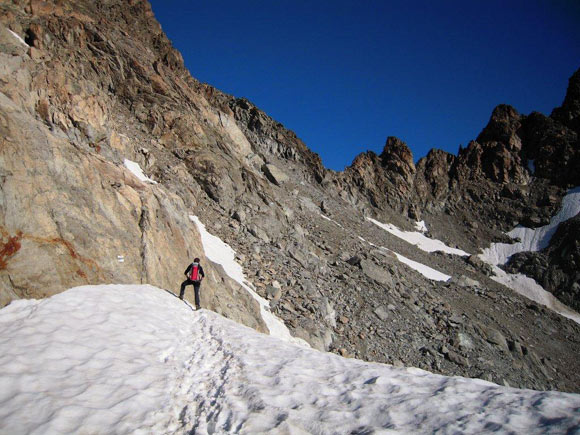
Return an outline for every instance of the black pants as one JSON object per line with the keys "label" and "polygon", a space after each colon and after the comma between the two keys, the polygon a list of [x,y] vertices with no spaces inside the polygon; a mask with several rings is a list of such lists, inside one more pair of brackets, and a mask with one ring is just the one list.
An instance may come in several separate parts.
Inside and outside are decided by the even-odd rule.
{"label": "black pants", "polygon": [[196,308],[200,308],[200,288],[201,282],[197,281],[191,281],[190,279],[186,279],[181,285],[180,294],[180,299],[183,299],[185,291],[185,287],[188,285],[193,285],[194,289],[195,297],[195,302]]}

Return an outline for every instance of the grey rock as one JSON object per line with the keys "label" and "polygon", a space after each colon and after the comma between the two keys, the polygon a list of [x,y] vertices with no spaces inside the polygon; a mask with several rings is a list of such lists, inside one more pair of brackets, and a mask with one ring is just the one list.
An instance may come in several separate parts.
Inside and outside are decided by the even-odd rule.
{"label": "grey rock", "polygon": [[467,333],[463,332],[458,332],[460,333],[457,333],[453,341],[453,345],[461,349],[466,350],[470,350],[474,349],[474,346],[472,338]]}
{"label": "grey rock", "polygon": [[509,351],[509,348],[505,336],[501,332],[494,328],[484,326],[482,328],[485,334],[485,339],[490,343],[499,346],[502,350]]}
{"label": "grey rock", "polygon": [[361,261],[361,258],[358,256],[352,256],[346,260],[347,263],[353,266],[357,266],[360,265]]}
{"label": "grey rock", "polygon": [[461,287],[480,287],[481,285],[479,281],[470,278],[464,275],[461,275],[458,279],[454,280],[456,284],[460,286]]}
{"label": "grey rock", "polygon": [[389,315],[388,313],[388,309],[383,306],[376,307],[373,311],[381,321],[383,321],[387,320]]}
{"label": "grey rock", "polygon": [[452,350],[448,350],[446,354],[445,353],[446,356],[450,361],[462,366],[466,367],[470,367],[470,363],[468,359],[456,352]]}
{"label": "grey rock", "polygon": [[276,287],[272,285],[268,285],[267,287],[266,285],[266,292],[268,299],[270,299],[276,301],[280,299],[282,294],[281,288],[280,287]]}
{"label": "grey rock", "polygon": [[262,170],[268,179],[270,181],[274,184],[279,186],[288,181],[289,179],[288,175],[281,170],[273,164],[265,164],[262,166]]}
{"label": "grey rock", "polygon": [[520,357],[520,358],[524,356],[522,345],[516,340],[509,340],[508,343],[509,350],[518,357]]}
{"label": "grey rock", "polygon": [[367,260],[361,260],[360,265],[363,272],[370,278],[374,280],[380,284],[384,285],[388,287],[393,287],[393,278],[389,272],[377,266],[373,263]]}
{"label": "grey rock", "polygon": [[244,223],[246,219],[246,214],[243,210],[239,209],[241,210],[234,210],[232,214],[232,218],[236,220],[241,223]]}
{"label": "grey rock", "polygon": [[250,234],[266,243],[270,243],[270,239],[267,233],[262,229],[254,225],[248,229],[250,233]]}

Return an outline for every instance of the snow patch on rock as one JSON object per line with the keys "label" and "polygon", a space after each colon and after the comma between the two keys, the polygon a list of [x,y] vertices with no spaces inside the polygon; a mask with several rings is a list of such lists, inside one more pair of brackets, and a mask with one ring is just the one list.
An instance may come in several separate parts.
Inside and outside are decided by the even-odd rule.
{"label": "snow patch on rock", "polygon": [[399,261],[405,264],[429,279],[437,281],[448,281],[452,277],[449,275],[447,275],[430,267],[423,264],[407,258],[391,250]]}
{"label": "snow patch on rock", "polygon": [[495,281],[515,291],[525,297],[547,307],[560,314],[575,321],[580,324],[580,314],[579,314],[561,302],[551,293],[547,291],[533,279],[523,274],[511,274],[506,272],[497,266],[492,265],[492,269],[495,275],[490,277]]}
{"label": "snow patch on rock", "polygon": [[420,249],[427,252],[432,252],[439,251],[456,255],[465,256],[469,256],[470,254],[460,249],[450,247],[441,241],[436,239],[432,239],[419,232],[407,231],[403,231],[394,225],[386,223],[382,223],[374,219],[367,217],[366,219],[393,235],[414,245]]}
{"label": "snow patch on rock", "polygon": [[419,232],[424,233],[428,231],[425,221],[422,220],[422,221],[415,222],[415,227]]}
{"label": "snow patch on rock", "polygon": [[324,219],[329,221],[333,223],[339,227],[343,228],[342,225],[337,222],[336,221],[321,213],[320,212],[320,216]]}
{"label": "snow patch on rock", "polygon": [[448,281],[452,277],[443,273],[421,263],[410,259],[387,248],[373,244],[373,243],[366,240],[360,236],[358,236],[359,240],[369,244],[371,246],[382,250],[394,254],[398,261],[400,261],[429,279],[437,281]]}
{"label": "snow patch on rock", "polygon": [[144,174],[143,171],[138,163],[127,159],[125,159],[124,162],[124,166],[140,180],[140,181],[153,184],[157,184],[157,182],[151,179]]}
{"label": "snow patch on rock", "polygon": [[242,266],[235,261],[235,251],[218,237],[208,232],[205,226],[197,216],[189,215],[190,220],[195,223],[200,234],[206,257],[213,262],[221,265],[229,276],[247,290],[258,303],[260,307],[260,313],[271,335],[280,339],[304,346],[309,347],[307,342],[291,335],[284,323],[269,310],[269,302],[258,294],[250,283],[246,281]]}
{"label": "snow patch on rock", "polygon": [[7,30],[22,44],[28,48],[29,46],[24,40],[23,38],[18,35],[18,34],[13,31],[9,29]]}
{"label": "snow patch on rock", "polygon": [[494,243],[488,248],[484,249],[480,257],[485,261],[494,265],[498,265],[505,264],[513,254],[520,252],[531,251],[538,251],[547,247],[558,226],[562,223],[580,213],[580,187],[569,190],[563,199],[561,208],[557,214],[551,219],[549,224],[538,228],[530,228],[518,226],[506,234],[521,241],[512,244],[500,243]]}
{"label": "snow patch on rock", "polygon": [[580,213],[580,186],[568,191],[562,201],[561,209],[550,221],[548,225],[534,229],[521,226],[515,228],[507,234],[511,237],[520,241],[512,244],[496,243],[483,250],[479,257],[486,262],[492,265],[495,276],[491,278],[522,295],[557,312],[562,315],[580,323],[580,315],[562,303],[533,279],[521,274],[510,274],[496,266],[506,264],[510,257],[519,252],[538,251],[547,247],[552,237],[560,224]]}

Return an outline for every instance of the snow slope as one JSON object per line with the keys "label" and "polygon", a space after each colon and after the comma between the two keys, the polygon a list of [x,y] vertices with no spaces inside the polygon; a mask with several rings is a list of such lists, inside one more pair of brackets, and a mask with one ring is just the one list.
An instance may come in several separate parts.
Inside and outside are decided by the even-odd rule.
{"label": "snow slope", "polygon": [[447,282],[452,277],[437,270],[423,264],[410,259],[404,256],[393,251],[391,251],[396,257],[399,261],[407,265],[413,269],[417,271],[427,278],[433,280]]}
{"label": "snow slope", "polygon": [[489,248],[484,249],[480,257],[489,263],[495,265],[505,264],[513,254],[520,252],[531,251],[538,251],[547,247],[558,226],[562,223],[580,213],[580,186],[570,190],[563,198],[561,208],[557,214],[551,219],[549,224],[538,228],[530,228],[518,226],[506,234],[514,239],[519,239],[520,241],[512,244],[498,243],[491,244]]}
{"label": "snow slope", "polygon": [[534,229],[520,226],[507,233],[510,237],[521,240],[513,244],[495,243],[483,250],[479,257],[493,266],[494,275],[492,279],[528,298],[551,309],[556,312],[575,321],[580,324],[580,314],[571,309],[554,297],[552,293],[548,292],[533,279],[521,274],[509,274],[497,266],[506,263],[512,255],[519,252],[532,251],[538,251],[547,247],[551,238],[560,224],[580,213],[580,186],[568,191],[562,201],[561,209],[550,221],[548,225]]}
{"label": "snow slope", "polygon": [[168,292],[146,285],[105,285],[78,287],[44,300],[22,300],[14,302],[0,311],[0,434],[19,434],[87,433],[96,434],[156,433],[289,433],[338,434],[398,431],[409,433],[478,433],[495,431],[525,433],[571,433],[580,427],[580,395],[506,388],[485,381],[436,375],[417,369],[407,369],[349,359],[300,347],[254,331],[206,310],[195,311]]}
{"label": "snow slope", "polygon": [[274,315],[269,309],[269,302],[265,299],[258,295],[250,283],[246,281],[242,266],[235,261],[235,251],[218,237],[208,232],[205,226],[197,216],[189,215],[190,220],[195,223],[199,232],[206,257],[213,262],[221,265],[224,269],[228,276],[240,284],[258,303],[260,307],[260,313],[271,335],[286,341],[292,342],[306,347],[310,347],[307,342],[297,337],[293,337],[283,321]]}
{"label": "snow slope", "polygon": [[393,235],[408,242],[409,243],[415,245],[420,249],[427,252],[441,251],[447,253],[463,256],[469,256],[470,254],[460,249],[450,247],[446,245],[441,241],[436,239],[432,239],[417,231],[403,231],[394,225],[380,222],[374,219],[367,217],[366,219]]}
{"label": "snow slope", "polygon": [[580,324],[580,314],[570,308],[561,302],[551,293],[547,291],[533,279],[523,274],[514,274],[508,273],[497,266],[492,265],[492,269],[495,275],[490,277],[495,281],[508,287],[525,297],[547,307],[560,314],[575,321]]}
{"label": "snow slope", "polygon": [[397,260],[407,265],[407,266],[423,275],[425,277],[432,280],[439,281],[447,281],[452,277],[449,275],[447,275],[439,271],[419,262],[410,259],[396,252],[384,247],[376,245],[366,240],[360,236],[358,236],[359,240],[365,242],[374,247],[385,251],[394,254]]}

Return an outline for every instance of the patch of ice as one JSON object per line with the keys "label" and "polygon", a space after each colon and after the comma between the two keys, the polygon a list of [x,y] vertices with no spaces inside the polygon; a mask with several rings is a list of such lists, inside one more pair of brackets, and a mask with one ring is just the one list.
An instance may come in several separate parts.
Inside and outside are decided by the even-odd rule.
{"label": "patch of ice", "polygon": [[397,227],[395,225],[382,223],[374,219],[367,217],[366,219],[393,235],[414,245],[423,251],[430,252],[440,251],[456,255],[465,256],[469,256],[470,254],[460,249],[449,247],[439,240],[429,238],[419,232],[402,231]]}
{"label": "patch of ice", "polygon": [[481,380],[437,375],[415,368],[396,368],[385,364],[371,363],[298,347],[244,327],[207,310],[194,311],[168,292],[146,285],[103,285],[79,287],[41,301],[16,301],[0,311],[0,433],[294,433],[483,433],[491,431],[502,433],[573,433],[580,425],[580,395],[550,391],[522,390],[500,386]]}
{"label": "patch of ice", "polygon": [[271,335],[280,339],[304,346],[309,347],[307,342],[291,335],[284,323],[269,310],[269,302],[257,294],[251,283],[247,282],[241,265],[235,261],[235,251],[218,237],[208,232],[205,226],[197,216],[189,215],[190,220],[196,224],[200,235],[206,257],[213,262],[221,265],[228,276],[240,284],[258,303],[260,307],[260,313]]}
{"label": "patch of ice", "polygon": [[153,184],[157,184],[157,182],[151,179],[144,174],[139,164],[136,162],[126,159],[124,161],[124,166],[137,177],[140,181],[149,183]]}
{"label": "patch of ice", "polygon": [[16,33],[9,29],[7,30],[22,44],[27,47],[29,47],[29,45],[25,42],[23,38],[21,37]]}
{"label": "patch of ice", "polygon": [[563,199],[561,208],[557,214],[551,219],[549,224],[545,226],[533,229],[521,226],[518,226],[511,231],[507,233],[510,237],[521,240],[513,244],[495,243],[488,248],[484,249],[480,257],[485,261],[491,264],[496,265],[505,264],[513,254],[520,252],[531,251],[538,251],[547,247],[558,226],[562,223],[580,213],[580,187],[569,190]]}

